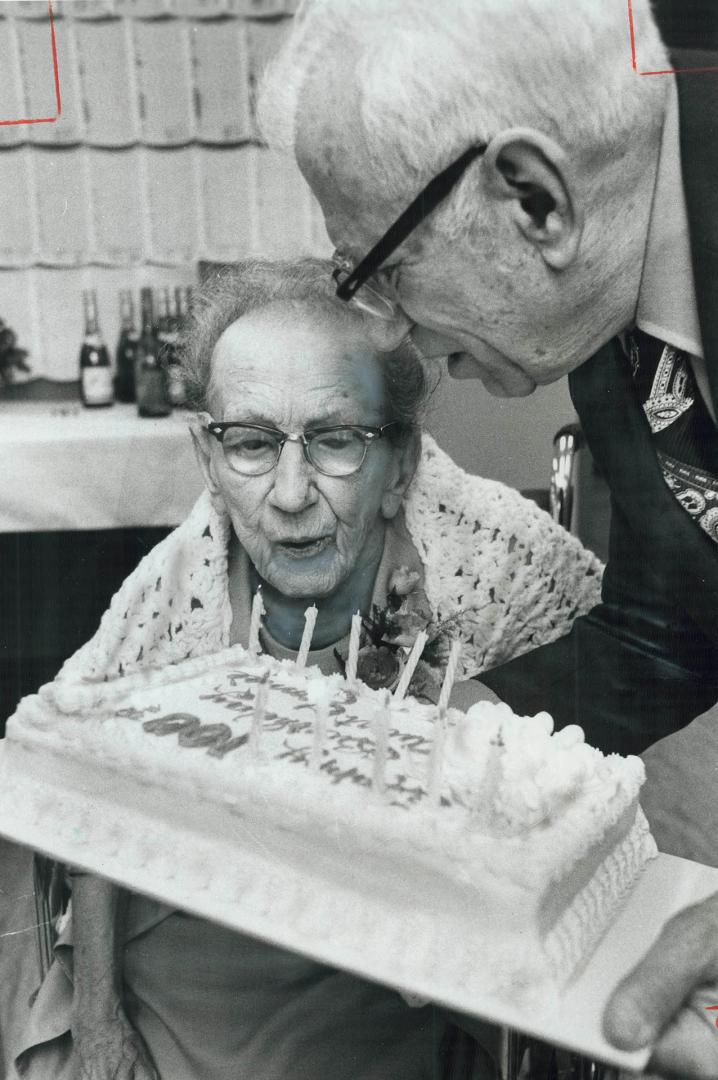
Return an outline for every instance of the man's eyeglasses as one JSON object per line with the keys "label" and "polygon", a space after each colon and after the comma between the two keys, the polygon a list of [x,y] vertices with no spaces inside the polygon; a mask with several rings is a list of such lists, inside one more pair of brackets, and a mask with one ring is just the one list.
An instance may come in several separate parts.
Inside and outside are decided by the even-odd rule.
{"label": "man's eyeglasses", "polygon": [[337,284],[336,293],[338,298],[352,304],[367,313],[387,321],[396,317],[398,305],[395,300],[387,296],[375,275],[382,265],[419,225],[430,215],[455,187],[471,163],[487,150],[487,144],[477,144],[471,147],[429,182],[363,259],[353,269],[349,260],[336,250],[332,260],[334,265],[333,278]]}
{"label": "man's eyeglasses", "polygon": [[387,430],[397,425],[397,421],[378,427],[347,425],[315,428],[307,431],[292,433],[269,427],[233,422],[213,422],[206,425],[206,430],[220,442],[228,465],[234,471],[245,476],[259,476],[270,472],[278,463],[284,444],[288,441],[301,443],[306,461],[321,474],[330,477],[346,477],[358,472],[362,468],[370,443],[383,437]]}

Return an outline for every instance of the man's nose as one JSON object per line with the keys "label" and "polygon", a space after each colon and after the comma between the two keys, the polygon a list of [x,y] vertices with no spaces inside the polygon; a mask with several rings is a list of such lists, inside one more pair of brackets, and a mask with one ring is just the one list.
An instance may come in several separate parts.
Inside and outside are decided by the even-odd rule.
{"label": "man's nose", "polygon": [[302,444],[298,442],[286,441],[283,447],[273,474],[273,483],[269,496],[270,501],[276,508],[288,513],[297,513],[313,503],[317,495],[312,468],[305,458]]}
{"label": "man's nose", "polygon": [[411,333],[411,340],[426,359],[445,358],[460,349],[457,343],[441,334],[414,323]]}

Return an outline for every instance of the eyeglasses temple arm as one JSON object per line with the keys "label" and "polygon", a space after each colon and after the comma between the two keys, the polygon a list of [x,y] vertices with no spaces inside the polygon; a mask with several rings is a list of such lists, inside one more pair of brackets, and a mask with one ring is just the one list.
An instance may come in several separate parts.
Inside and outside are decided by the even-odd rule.
{"label": "eyeglasses temple arm", "polygon": [[362,285],[400,245],[419,223],[431,214],[450,192],[471,163],[487,149],[484,143],[471,147],[428,183],[380,240],[337,288],[336,295],[343,300],[350,300]]}

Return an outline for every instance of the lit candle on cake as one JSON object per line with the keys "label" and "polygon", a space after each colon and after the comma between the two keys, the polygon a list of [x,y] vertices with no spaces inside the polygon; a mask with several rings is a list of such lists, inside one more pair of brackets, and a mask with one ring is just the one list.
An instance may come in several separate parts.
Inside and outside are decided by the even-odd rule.
{"label": "lit candle on cake", "polygon": [[252,755],[255,760],[262,757],[262,731],[266,710],[269,673],[267,672],[260,681],[257,687],[254,703],[248,742]]}
{"label": "lit candle on cake", "polygon": [[299,650],[296,661],[297,667],[304,668],[306,665],[318,612],[315,604],[305,610],[305,623]]}
{"label": "lit candle on cake", "polygon": [[449,700],[455,679],[462,648],[462,644],[460,640],[454,640],[452,643],[438,703],[439,709],[447,710]]}
{"label": "lit candle on cake", "polygon": [[362,624],[361,612],[357,611],[352,618],[348,656],[346,668],[346,680],[352,686],[356,681],[358,661],[358,655],[360,644]]}
{"label": "lit candle on cake", "polygon": [[265,614],[265,610],[261,594],[261,585],[257,590],[253,598],[251,614],[248,647],[248,651],[253,654],[258,654],[261,650],[259,637],[261,626],[261,618]]}
{"label": "lit candle on cake", "polygon": [[321,766],[323,753],[328,734],[329,722],[329,709],[331,697],[327,687],[319,686],[314,690],[313,701],[315,714],[312,743],[310,755],[310,768],[314,771],[318,771]]}
{"label": "lit candle on cake", "polygon": [[434,724],[433,735],[433,742],[429,759],[428,778],[427,788],[429,800],[432,806],[437,806],[440,802],[443,771],[444,748],[446,738],[447,716],[445,707],[440,707]]}
{"label": "lit candle on cake", "polygon": [[399,702],[402,701],[408,689],[415,670],[427,640],[428,635],[425,631],[421,631],[417,636],[411,651],[407,659],[398,684],[394,694],[395,701]]}
{"label": "lit candle on cake", "polygon": [[390,710],[391,694],[387,689],[383,695],[382,704],[375,715],[374,724],[375,746],[372,779],[372,787],[374,792],[381,796],[386,792],[386,769],[388,760],[389,746]]}

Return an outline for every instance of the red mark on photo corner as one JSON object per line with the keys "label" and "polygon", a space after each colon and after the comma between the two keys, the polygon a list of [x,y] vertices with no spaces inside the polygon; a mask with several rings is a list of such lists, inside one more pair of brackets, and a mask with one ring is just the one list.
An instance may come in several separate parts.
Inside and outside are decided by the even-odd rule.
{"label": "red mark on photo corner", "polygon": [[56,110],[55,115],[43,117],[0,120],[0,126],[20,125],[42,123],[55,123],[61,115],[61,99],[57,50],[54,21],[52,4],[52,0],[48,0],[48,7],[51,51],[54,81],[55,102]]}
{"label": "red mark on photo corner", "polygon": [[[718,1005],[711,1005],[713,1006],[709,1006],[705,1007],[706,1011],[714,1011],[718,1012]],[[718,1017],[716,1017],[715,1020],[715,1026],[718,1030]]]}
{"label": "red mark on photo corner", "polygon": [[659,70],[639,71],[637,61],[636,39],[633,12],[633,0],[627,0],[628,6],[628,16],[631,54],[631,65],[634,72],[641,76],[648,76],[693,73],[718,72],[718,66],[713,66]]}

